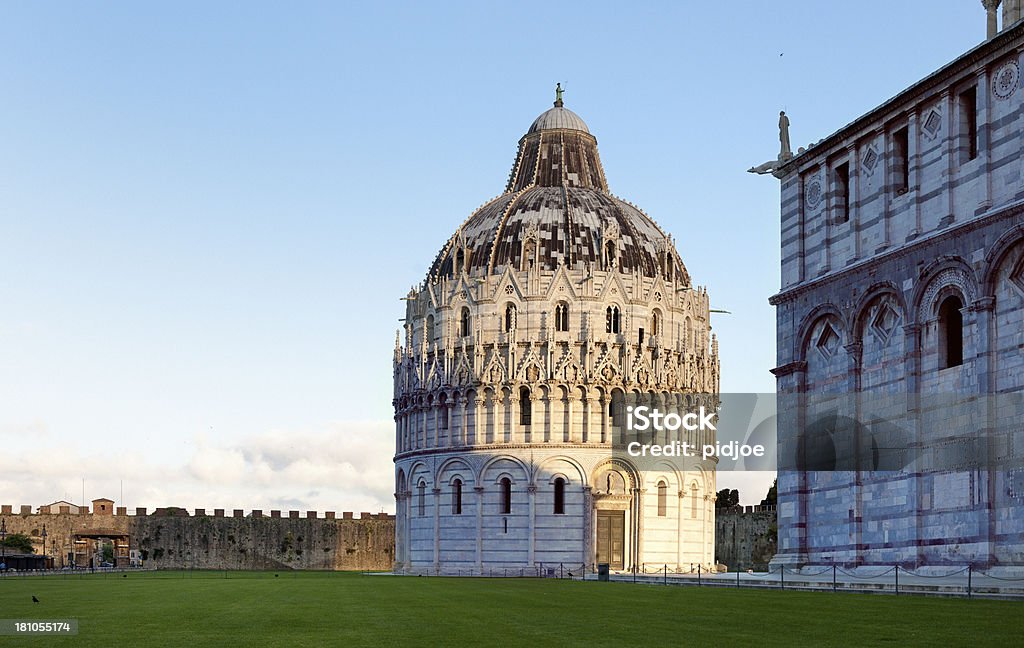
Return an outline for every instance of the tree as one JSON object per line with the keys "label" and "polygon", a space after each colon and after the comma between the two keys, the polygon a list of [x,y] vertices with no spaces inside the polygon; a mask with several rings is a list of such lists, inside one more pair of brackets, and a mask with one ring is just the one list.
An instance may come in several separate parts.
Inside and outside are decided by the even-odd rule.
{"label": "tree", "polygon": [[20,533],[9,533],[2,544],[8,549],[21,553],[30,554],[34,553],[34,547],[31,540],[27,535]]}
{"label": "tree", "polygon": [[761,506],[777,506],[777,478],[776,478],[769,490],[766,496],[766,498],[761,501]]}
{"label": "tree", "polygon": [[739,504],[739,494],[737,489],[724,489],[719,491],[716,496],[716,508],[730,508]]}

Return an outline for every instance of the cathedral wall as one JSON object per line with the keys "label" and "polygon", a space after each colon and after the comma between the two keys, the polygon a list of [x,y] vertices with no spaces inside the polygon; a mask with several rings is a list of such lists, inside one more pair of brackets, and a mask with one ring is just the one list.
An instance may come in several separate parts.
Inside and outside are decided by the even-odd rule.
{"label": "cathedral wall", "polygon": [[[1024,485],[1017,487],[1017,469],[955,469],[958,456],[967,459],[978,442],[988,437],[993,456],[1013,459],[1024,447],[1013,430],[1024,413],[1020,400],[1004,396],[1024,390],[1024,364],[1019,349],[1024,340],[1024,282],[1019,281],[1024,183],[1021,137],[1024,106],[1021,75],[1024,28],[1018,25],[1000,34],[796,157],[776,173],[781,177],[782,292],[771,299],[777,310],[778,365],[775,371],[779,394],[805,394],[806,408],[780,408],[780,454],[793,460],[809,447],[827,450],[837,465],[819,464],[804,472],[779,472],[779,562],[936,563],[1024,564]],[[872,417],[898,423],[888,431],[866,425],[847,435],[819,423],[826,416]],[[951,410],[958,395],[1003,394]],[[925,450],[902,454],[889,448],[909,445]]]}
{"label": "cathedral wall", "polygon": [[[778,378],[780,392],[815,394],[809,412],[835,410],[863,419],[866,415],[898,421],[921,399],[965,394],[1018,392],[1022,391],[1020,350],[1023,296],[1013,278],[1024,253],[1024,214],[1014,206],[954,228],[949,236],[928,238],[875,261],[868,268],[845,271],[776,299],[780,336]],[[801,560],[857,564],[997,562],[1022,564],[1021,535],[1024,531],[1024,490],[1016,486],[1016,472],[961,471],[920,474],[895,462],[882,450],[878,466],[865,466],[869,472],[782,472],[779,483],[780,555],[802,556]],[[951,421],[947,409],[923,407],[915,417],[911,431],[925,447],[941,447],[952,453],[982,430],[1019,421],[1024,411],[1018,400],[998,400],[999,410],[988,413],[980,406]],[[943,368],[939,305],[951,295],[962,299],[963,363]],[[803,424],[795,412],[782,411],[779,443],[784,452],[795,453],[800,444],[798,431]],[[821,333],[827,322],[841,338],[832,357],[822,352]],[[1024,445],[1018,435],[1006,443],[1009,456],[1019,455]],[[926,457],[916,468],[930,472]]]}
{"label": "cathedral wall", "polygon": [[913,94],[889,103],[794,160],[782,182],[782,287],[786,289],[862,262],[955,224],[973,220],[986,212],[1024,197],[1019,134],[1024,116],[1020,75],[1022,53],[1019,38],[1004,47],[966,57],[949,67],[951,72],[928,79],[913,90]]}

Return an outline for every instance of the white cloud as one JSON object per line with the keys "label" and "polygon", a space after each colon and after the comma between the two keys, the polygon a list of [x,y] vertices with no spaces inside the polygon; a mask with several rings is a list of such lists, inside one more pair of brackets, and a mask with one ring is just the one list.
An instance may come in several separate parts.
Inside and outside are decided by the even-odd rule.
{"label": "white cloud", "polygon": [[[112,453],[85,442],[78,444],[30,441],[17,434],[18,442],[5,454],[0,454],[0,501],[15,505],[30,504],[34,507],[66,497],[76,502],[82,499],[82,478],[86,480],[86,498],[109,497],[130,508],[174,506],[197,508],[360,511],[393,511],[393,423],[389,421],[334,422],[313,430],[283,429],[221,441],[197,434],[188,445],[192,452],[183,458],[166,456],[140,449],[123,449]],[[119,501],[122,482],[125,490],[124,502]]]}

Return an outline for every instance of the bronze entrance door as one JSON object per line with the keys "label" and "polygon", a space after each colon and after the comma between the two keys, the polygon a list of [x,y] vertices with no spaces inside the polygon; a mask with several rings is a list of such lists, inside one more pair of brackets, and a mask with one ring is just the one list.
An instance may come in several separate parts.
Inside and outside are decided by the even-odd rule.
{"label": "bronze entrance door", "polygon": [[611,569],[624,569],[624,533],[625,511],[597,511],[597,545],[596,550],[598,563],[608,563]]}

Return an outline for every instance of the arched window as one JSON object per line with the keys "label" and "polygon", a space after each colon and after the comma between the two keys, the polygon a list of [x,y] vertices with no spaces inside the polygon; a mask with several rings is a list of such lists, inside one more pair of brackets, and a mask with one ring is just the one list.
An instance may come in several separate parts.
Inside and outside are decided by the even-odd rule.
{"label": "arched window", "polygon": [[565,480],[559,476],[554,483],[554,501],[553,514],[565,514]]}
{"label": "arched window", "polygon": [[698,505],[698,495],[699,491],[695,483],[691,487],[691,516],[693,519],[697,519],[699,510]]}
{"label": "arched window", "polygon": [[465,267],[465,254],[463,249],[459,248],[455,256],[455,259],[453,271],[455,275],[461,274]]}
{"label": "arched window", "polygon": [[418,515],[422,517],[425,516],[425,482],[421,480],[418,484],[417,489]]}
{"label": "arched window", "polygon": [[618,306],[609,306],[606,310],[606,332],[618,334],[620,331],[620,314]]}
{"label": "arched window", "polygon": [[452,514],[458,515],[462,514],[462,494],[463,484],[461,479],[455,479],[453,483],[452,498]]}
{"label": "arched window", "polygon": [[509,303],[506,308],[505,312],[504,329],[506,333],[511,332],[516,325],[517,316],[516,305]]}
{"label": "arched window", "polygon": [[520,425],[527,426],[531,425],[532,421],[532,411],[530,391],[526,386],[520,388],[519,400],[520,414]]}
{"label": "arched window", "polygon": [[958,296],[948,296],[941,302],[939,309],[939,365],[941,369],[963,365],[963,317],[961,311],[963,304]]}
{"label": "arched window", "polygon": [[563,302],[556,305],[555,314],[555,330],[561,332],[567,332],[569,329],[569,324],[568,305]]}
{"label": "arched window", "polygon": [[667,484],[663,481],[659,481],[657,488],[657,515],[663,517],[667,515]]}
{"label": "arched window", "polygon": [[501,510],[502,514],[511,514],[512,489],[512,484],[509,478],[505,477],[500,480],[501,492]]}
{"label": "arched window", "polygon": [[463,307],[461,311],[460,328],[460,333],[462,337],[466,337],[470,336],[471,324],[470,311],[468,307]]}
{"label": "arched window", "polygon": [[427,342],[430,342],[434,340],[435,328],[435,323],[433,315],[427,315],[424,331],[424,335]]}
{"label": "arched window", "polygon": [[652,315],[651,334],[653,336],[658,336],[661,331],[661,316],[659,311],[655,310]]}
{"label": "arched window", "polygon": [[605,255],[606,269],[613,269],[616,265],[616,245],[614,241],[607,241],[605,245]]}
{"label": "arched window", "polygon": [[438,405],[439,410],[438,415],[438,422],[440,430],[448,430],[449,424],[449,408],[447,402],[447,398],[445,394],[440,395]]}
{"label": "arched window", "polygon": [[666,252],[665,267],[665,275],[667,279],[672,280],[673,276],[673,260],[671,252]]}

